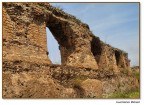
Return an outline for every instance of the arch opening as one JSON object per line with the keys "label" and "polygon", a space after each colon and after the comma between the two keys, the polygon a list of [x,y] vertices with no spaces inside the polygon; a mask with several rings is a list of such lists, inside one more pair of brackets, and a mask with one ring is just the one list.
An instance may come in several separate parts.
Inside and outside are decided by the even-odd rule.
{"label": "arch opening", "polygon": [[115,52],[116,64],[119,65],[120,56],[120,52],[116,51]]}
{"label": "arch opening", "polygon": [[71,29],[70,28],[68,23],[67,25],[67,22],[59,20],[57,18],[50,16],[46,23],[46,26],[52,34],[53,36],[56,40],[59,45],[59,49],[60,53],[59,53],[61,56],[61,64],[63,65],[67,64],[69,55],[73,52],[75,47],[74,46],[72,43],[71,33]]}
{"label": "arch opening", "polygon": [[91,42],[91,50],[93,54],[93,56],[94,56],[97,63],[99,64],[100,60],[100,58],[102,51],[102,46],[100,41],[99,38],[93,37],[92,41]]}
{"label": "arch opening", "polygon": [[58,43],[54,36],[51,32],[48,27],[46,27],[47,41],[47,42],[48,56],[54,65],[55,64],[61,64],[61,59],[60,48]]}

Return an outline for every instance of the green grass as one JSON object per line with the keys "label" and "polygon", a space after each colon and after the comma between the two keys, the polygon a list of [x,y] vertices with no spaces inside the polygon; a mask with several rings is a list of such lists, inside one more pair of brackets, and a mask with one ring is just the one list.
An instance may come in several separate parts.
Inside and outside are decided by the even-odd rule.
{"label": "green grass", "polygon": [[126,93],[122,92],[118,92],[114,93],[107,98],[126,98],[135,99],[140,98],[140,94],[139,90],[132,90],[134,91],[124,92]]}
{"label": "green grass", "polygon": [[133,72],[133,75],[138,79],[136,80],[140,81],[140,73],[137,72]]}

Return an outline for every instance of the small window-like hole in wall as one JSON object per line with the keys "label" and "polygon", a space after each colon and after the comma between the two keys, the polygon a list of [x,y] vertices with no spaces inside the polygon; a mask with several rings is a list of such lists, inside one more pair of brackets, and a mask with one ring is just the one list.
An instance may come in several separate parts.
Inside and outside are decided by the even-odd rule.
{"label": "small window-like hole in wall", "polygon": [[116,63],[118,66],[120,58],[120,53],[121,52],[115,51]]}
{"label": "small window-like hole in wall", "polygon": [[61,57],[59,47],[59,45],[57,41],[52,34],[49,29],[49,28],[46,27],[47,39],[47,46],[48,50],[49,54],[48,52],[48,57],[49,57],[53,64],[61,64]]}

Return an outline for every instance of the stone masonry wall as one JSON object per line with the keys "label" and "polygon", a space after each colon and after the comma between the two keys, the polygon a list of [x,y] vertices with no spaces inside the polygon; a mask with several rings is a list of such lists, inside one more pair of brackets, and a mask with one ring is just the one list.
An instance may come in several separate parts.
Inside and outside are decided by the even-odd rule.
{"label": "stone masonry wall", "polygon": [[46,41],[46,26],[45,22],[40,23],[40,24],[36,22],[30,17],[29,16],[29,7],[25,7],[27,6],[20,4],[22,3],[12,4],[14,6],[11,6],[11,3],[6,3],[7,5],[4,4],[3,11],[3,57],[4,55],[3,59],[14,60],[22,60],[34,62],[41,62],[50,63],[52,62],[48,59]]}
{"label": "stone masonry wall", "polygon": [[[79,21],[70,15],[63,12],[53,7],[46,3],[3,3],[3,19],[7,18],[3,25],[4,26],[3,31],[3,41],[5,45],[8,45],[8,43],[12,43],[9,47],[10,51],[5,51],[7,48],[4,47],[4,53],[7,52],[7,58],[21,59],[22,58],[26,60],[27,59],[31,59],[31,61],[38,61],[42,60],[44,62],[51,63],[51,62],[48,57],[48,53],[46,45],[46,27],[48,27],[53,34],[55,38],[58,42],[60,46],[61,53],[62,65],[66,65],[78,67],[91,68],[96,69],[106,67],[117,69],[122,66],[124,68],[128,67],[129,65],[129,61],[128,63],[127,57],[122,51],[118,50],[120,52],[122,52],[119,58],[118,63],[116,63],[115,48],[112,47],[106,44],[99,40],[99,38],[93,35],[89,29],[88,25],[85,24]],[[9,22],[10,30],[6,31],[7,23],[8,22]],[[17,55],[15,58],[13,52],[14,51]],[[7,37],[11,37],[11,39],[5,38]],[[12,35],[8,35],[11,33],[13,33]],[[9,32],[9,34],[4,33]]]}
{"label": "stone masonry wall", "polygon": [[[3,85],[2,89],[3,93],[3,98],[105,98],[112,94],[116,92],[127,92],[139,88],[139,84],[138,81],[133,74],[128,71],[130,67],[130,62],[128,58],[128,54],[121,50],[113,47],[103,42],[91,32],[88,25],[83,23],[75,17],[56,8],[51,6],[49,3],[25,3],[27,2],[19,3],[5,3],[4,1],[2,10],[3,12],[3,51],[3,69],[2,73]],[[52,64],[48,56],[49,53],[47,49],[46,38],[46,27],[48,27],[59,44],[59,46],[61,53],[62,65],[56,65]]]}
{"label": "stone masonry wall", "polygon": [[69,66],[65,66],[49,64],[42,64],[22,61],[16,62],[10,61],[7,61],[3,62],[3,98],[105,98],[114,93],[115,92],[125,92],[136,89],[140,86],[136,78],[132,75],[128,75],[120,73],[119,74],[115,74],[115,72],[111,70],[105,69],[96,70],[87,68],[78,68]]}

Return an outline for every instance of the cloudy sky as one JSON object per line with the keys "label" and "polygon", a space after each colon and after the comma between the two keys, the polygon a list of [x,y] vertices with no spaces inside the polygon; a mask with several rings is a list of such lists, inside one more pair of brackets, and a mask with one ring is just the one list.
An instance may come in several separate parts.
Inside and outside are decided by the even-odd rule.
{"label": "cloudy sky", "polygon": [[[64,11],[75,16],[83,22],[88,24],[90,28],[91,31],[103,41],[113,46],[114,47],[121,49],[129,53],[129,58],[131,61],[131,66],[138,65],[139,63],[139,38],[138,34],[139,36],[138,12],[138,3],[51,3],[51,5],[63,8]],[[48,28],[47,30],[46,28],[47,32],[48,48],[49,52],[49,56],[53,63],[57,63],[60,64],[61,62],[60,51],[59,51],[57,42],[53,37],[50,32]]]}

